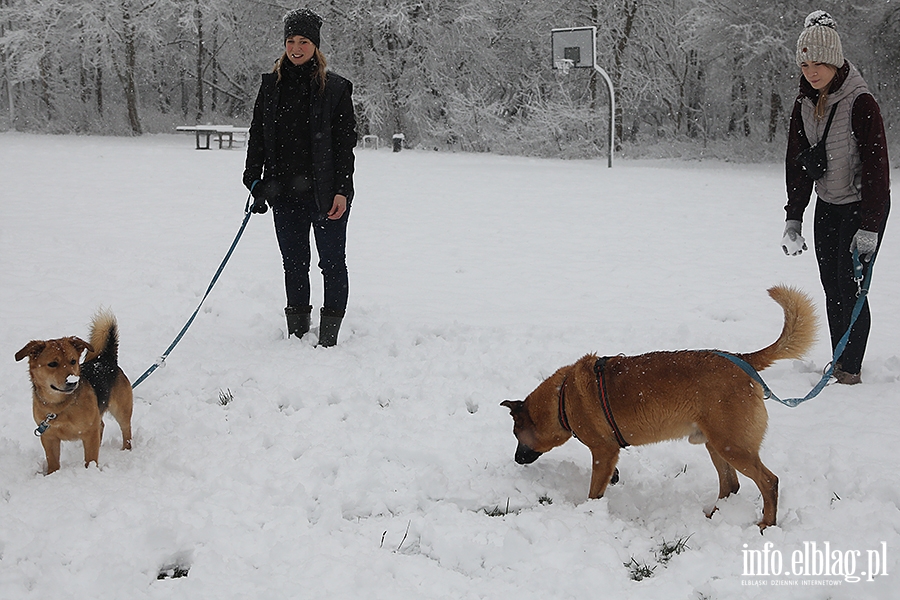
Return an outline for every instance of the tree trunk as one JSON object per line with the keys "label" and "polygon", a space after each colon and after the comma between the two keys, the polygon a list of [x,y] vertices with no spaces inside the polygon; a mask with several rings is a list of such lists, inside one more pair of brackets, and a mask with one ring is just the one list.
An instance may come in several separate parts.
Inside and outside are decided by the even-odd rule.
{"label": "tree trunk", "polygon": [[782,112],[782,102],[781,97],[777,90],[773,88],[770,95],[770,109],[768,133],[768,142],[773,142],[776,134],[780,115]]}
{"label": "tree trunk", "polygon": [[389,62],[385,71],[391,107],[391,120],[394,124],[394,133],[404,133],[403,122],[403,115],[404,111],[401,100],[400,80],[404,67],[401,52],[405,45],[399,41],[393,32],[386,32],[384,39],[386,45]]}
{"label": "tree trunk", "polygon": [[123,46],[124,60],[123,69],[116,65],[116,71],[123,89],[126,102],[129,124],[134,135],[142,135],[142,129],[139,114],[136,80],[136,30],[127,0],[122,0],[121,4],[123,24],[123,29],[121,37]]}
{"label": "tree trunk", "polygon": [[53,121],[53,106],[51,98],[49,83],[52,79],[49,55],[45,54],[39,59],[39,71],[40,75],[39,80],[40,98],[41,104],[46,111],[46,117],[48,122]]}
{"label": "tree trunk", "polygon": [[731,91],[731,108],[728,129],[729,134],[737,133],[740,128],[745,137],[749,137],[751,132],[749,117],[749,108],[748,104],[746,80],[741,73],[741,56],[735,55],[733,62],[734,74]]}
{"label": "tree trunk", "polygon": [[219,80],[218,76],[219,72],[217,57],[218,44],[217,39],[218,27],[213,28],[211,44],[212,50],[210,57],[209,71],[211,74],[211,97],[210,108],[211,112],[215,114],[218,109],[218,90]]}
{"label": "tree trunk", "polygon": [[[8,106],[8,122],[10,128],[15,129],[15,121],[16,117],[15,108],[15,83],[13,77],[13,68],[11,58],[6,52],[1,52],[0,58],[2,58],[3,70],[5,77],[5,83]],[[3,34],[3,28],[0,26],[0,34]]]}
{"label": "tree trunk", "polygon": [[204,100],[203,68],[204,42],[202,15],[200,4],[200,0],[195,0],[194,16],[197,33],[197,48],[195,69],[197,112],[196,118],[199,123],[205,111]]}
{"label": "tree trunk", "polygon": [[702,101],[704,70],[696,50],[692,49],[688,55],[689,72],[687,77],[688,81],[687,94],[687,133],[690,138],[695,139],[701,135],[702,129],[698,121],[702,112]]}
{"label": "tree trunk", "polygon": [[7,84],[8,108],[8,112],[9,126],[14,130],[16,130],[15,92],[15,84],[8,74],[6,82]]}
{"label": "tree trunk", "polygon": [[[623,74],[626,50],[631,39],[632,34],[639,8],[639,2],[636,0],[630,3],[626,3],[624,10],[625,21],[621,33],[616,41],[614,53],[614,69],[611,77],[615,90],[621,89],[621,82]],[[621,102],[617,103],[615,119],[615,145],[617,150],[620,149],[621,141],[623,138],[623,107]]]}

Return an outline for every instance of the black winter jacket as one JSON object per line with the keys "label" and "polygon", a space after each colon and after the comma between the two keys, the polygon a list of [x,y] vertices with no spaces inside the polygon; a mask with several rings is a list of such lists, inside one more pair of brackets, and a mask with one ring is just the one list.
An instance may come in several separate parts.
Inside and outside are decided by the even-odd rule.
{"label": "black winter jacket", "polygon": [[[356,125],[352,102],[352,83],[341,76],[328,72],[324,91],[322,93],[310,78],[310,102],[309,115],[310,145],[314,194],[319,208],[324,214],[331,209],[335,194],[347,196],[348,202],[353,199],[354,148],[357,142]],[[255,181],[267,177],[282,175],[279,165],[283,149],[279,147],[276,118],[282,86],[277,82],[277,72],[263,74],[255,106],[249,134],[243,183],[249,190]]]}

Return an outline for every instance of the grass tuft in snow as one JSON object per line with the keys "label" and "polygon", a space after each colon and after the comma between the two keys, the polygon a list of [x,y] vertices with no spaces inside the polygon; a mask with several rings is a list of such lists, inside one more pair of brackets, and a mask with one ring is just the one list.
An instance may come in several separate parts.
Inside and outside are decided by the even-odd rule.
{"label": "grass tuft in snow", "polygon": [[670,561],[673,556],[676,556],[691,548],[687,545],[687,541],[690,539],[691,535],[689,535],[672,542],[668,542],[664,540],[657,552],[657,558],[660,564],[665,565]]}
{"label": "grass tuft in snow", "polygon": [[224,390],[219,389],[218,396],[218,404],[221,406],[227,406],[234,400],[234,396],[230,389],[226,389]]}
{"label": "grass tuft in snow", "polygon": [[641,581],[652,576],[653,576],[656,566],[651,567],[647,564],[638,563],[636,559],[633,556],[630,561],[622,564],[629,570],[630,578],[634,581]]}
{"label": "grass tuft in snow", "polygon": [[483,509],[486,515],[493,517],[500,517],[505,516],[510,513],[509,505],[511,500],[508,497],[505,510],[501,509],[499,505],[491,509]]}
{"label": "grass tuft in snow", "polygon": [[169,565],[160,570],[157,576],[157,580],[172,579],[187,577],[189,573],[190,567],[181,565]]}
{"label": "grass tuft in snow", "polygon": [[648,563],[640,563],[633,555],[629,562],[623,564],[629,571],[630,578],[634,581],[640,581],[653,576],[657,567],[661,565],[665,567],[674,555],[676,556],[691,548],[686,544],[692,534],[671,542],[663,541],[655,553],[657,564],[652,566]]}

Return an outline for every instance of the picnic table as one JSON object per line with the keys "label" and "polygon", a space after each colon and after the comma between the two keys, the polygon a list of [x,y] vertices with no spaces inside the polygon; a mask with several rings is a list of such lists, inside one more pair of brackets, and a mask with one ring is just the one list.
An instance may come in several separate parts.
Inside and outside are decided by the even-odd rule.
{"label": "picnic table", "polygon": [[[210,140],[214,135],[217,139],[219,149],[222,149],[227,142],[227,148],[233,148],[235,141],[235,135],[239,137],[238,141],[245,141],[249,132],[249,127],[243,127],[228,125],[196,125],[192,126],[177,126],[176,130],[180,132],[187,132],[195,134],[196,144],[196,149],[210,149]],[[201,146],[201,138],[204,138],[204,142]]]}

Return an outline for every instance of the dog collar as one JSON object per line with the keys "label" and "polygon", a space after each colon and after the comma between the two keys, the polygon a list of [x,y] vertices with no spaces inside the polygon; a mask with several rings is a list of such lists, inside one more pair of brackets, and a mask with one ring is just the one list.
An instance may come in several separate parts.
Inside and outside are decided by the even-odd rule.
{"label": "dog collar", "polygon": [[77,403],[77,398],[73,392],[66,400],[59,403],[52,403],[46,402],[38,393],[36,396],[37,401],[44,407],[48,408],[48,409],[52,407],[57,413],[61,413],[72,405]]}
{"label": "dog collar", "polygon": [[605,373],[605,366],[609,358],[605,357],[597,360],[594,367],[597,383],[599,400],[605,417],[613,432],[617,442],[622,449],[629,446],[614,419],[609,402],[606,388]]}
{"label": "dog collar", "polygon": [[[62,408],[58,408],[56,412],[48,412],[43,421],[40,422],[34,432],[35,436],[40,437],[49,428],[52,421],[58,418],[58,414],[66,410],[72,405],[76,403],[77,399],[73,397],[60,404]],[[46,402],[37,395],[37,399],[40,404],[46,407],[52,406]]]}

